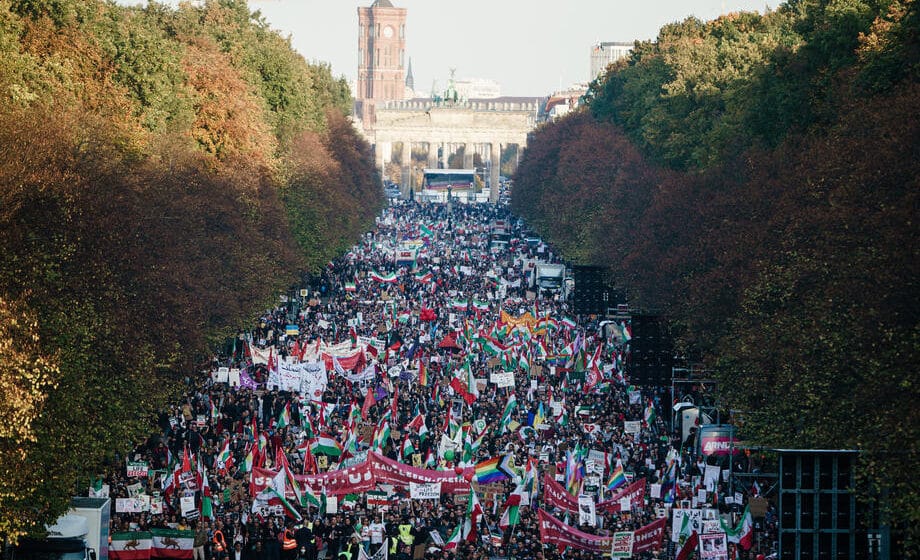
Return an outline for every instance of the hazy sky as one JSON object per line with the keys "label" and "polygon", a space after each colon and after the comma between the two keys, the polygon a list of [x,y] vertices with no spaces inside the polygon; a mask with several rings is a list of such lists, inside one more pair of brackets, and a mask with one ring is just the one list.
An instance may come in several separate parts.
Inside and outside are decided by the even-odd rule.
{"label": "hazy sky", "polygon": [[[553,0],[391,0],[395,6],[407,9],[406,51],[412,62],[416,91],[428,95],[435,79],[439,89],[445,88],[450,68],[456,68],[456,78],[486,78],[499,82],[504,95],[541,96],[576,82],[588,80],[591,44],[601,41],[628,41],[653,39],[662,25],[692,15],[708,21],[725,12],[744,10],[764,11],[764,0]],[[335,76],[345,75],[350,82],[355,79],[357,68],[357,7],[371,5],[371,0],[249,0],[250,7],[261,12],[272,27],[291,37],[292,46],[308,60],[330,63]],[[144,3],[139,0],[117,0],[123,4]]]}

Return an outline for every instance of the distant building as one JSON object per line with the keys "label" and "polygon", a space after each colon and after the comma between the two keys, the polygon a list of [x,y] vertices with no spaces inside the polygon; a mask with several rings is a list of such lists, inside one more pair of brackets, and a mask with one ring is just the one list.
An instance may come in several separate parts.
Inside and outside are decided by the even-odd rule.
{"label": "distant building", "polygon": [[460,98],[465,99],[492,99],[501,97],[501,85],[493,80],[473,78],[474,79],[463,79],[454,81],[454,86]]}
{"label": "distant building", "polygon": [[590,73],[589,80],[595,80],[600,74],[604,73],[608,65],[619,60],[629,56],[635,44],[626,42],[600,42],[592,46],[590,62]]}
{"label": "distant building", "polygon": [[359,25],[358,42],[358,70],[356,87],[354,91],[355,101],[355,116],[360,119],[365,130],[373,128],[375,121],[375,105],[380,102],[404,99],[406,85],[405,24],[407,9],[395,7],[390,0],[376,0],[368,7],[357,8]]}
{"label": "distant building", "polygon": [[587,84],[575,84],[566,89],[554,92],[546,101],[543,111],[546,121],[552,121],[558,119],[581,105],[581,101],[587,90]]}

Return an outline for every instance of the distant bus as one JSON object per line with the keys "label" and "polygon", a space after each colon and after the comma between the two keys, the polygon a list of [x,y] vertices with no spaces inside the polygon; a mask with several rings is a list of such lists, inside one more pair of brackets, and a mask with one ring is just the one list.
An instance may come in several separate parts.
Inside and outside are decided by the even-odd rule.
{"label": "distant bus", "polygon": [[424,170],[423,187],[424,189],[436,191],[446,191],[450,185],[452,193],[471,190],[475,187],[475,170],[471,169],[432,169],[428,168]]}

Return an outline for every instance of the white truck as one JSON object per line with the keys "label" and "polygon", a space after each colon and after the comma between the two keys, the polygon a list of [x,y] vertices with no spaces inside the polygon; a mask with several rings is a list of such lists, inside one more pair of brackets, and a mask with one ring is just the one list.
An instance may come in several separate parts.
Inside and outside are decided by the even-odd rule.
{"label": "white truck", "polygon": [[19,543],[8,551],[8,557],[12,560],[108,560],[108,543],[111,502],[109,498],[73,497],[71,503],[71,510],[60,518],[52,525],[46,526],[47,537],[35,539],[27,538],[20,539]]}
{"label": "white truck", "polygon": [[537,263],[535,267],[534,283],[536,287],[542,290],[553,291],[560,291],[564,288],[565,272],[565,264],[542,263]]}

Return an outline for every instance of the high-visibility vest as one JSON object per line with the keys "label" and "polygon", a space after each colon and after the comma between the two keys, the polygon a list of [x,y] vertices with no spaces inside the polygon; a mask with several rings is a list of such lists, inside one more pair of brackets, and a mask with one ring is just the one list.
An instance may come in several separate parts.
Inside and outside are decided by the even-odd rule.
{"label": "high-visibility vest", "polygon": [[297,543],[289,529],[285,529],[283,534],[282,545],[282,549],[286,551],[295,550],[297,547]]}
{"label": "high-visibility vest", "polygon": [[224,552],[227,548],[227,547],[223,533],[219,530],[216,530],[212,538],[213,545],[215,552]]}
{"label": "high-visibility vest", "polygon": [[403,524],[398,526],[399,538],[404,544],[411,545],[413,544],[414,538],[411,534],[412,525],[407,524]]}

